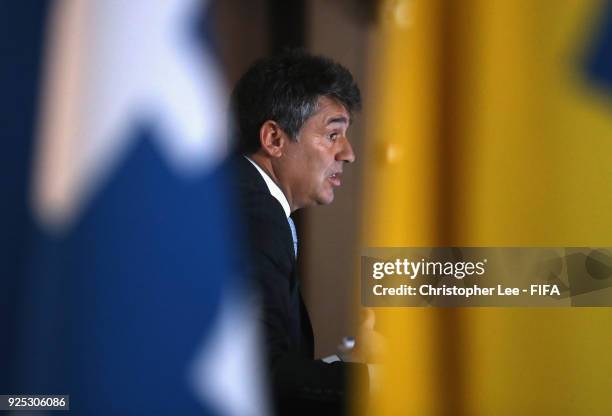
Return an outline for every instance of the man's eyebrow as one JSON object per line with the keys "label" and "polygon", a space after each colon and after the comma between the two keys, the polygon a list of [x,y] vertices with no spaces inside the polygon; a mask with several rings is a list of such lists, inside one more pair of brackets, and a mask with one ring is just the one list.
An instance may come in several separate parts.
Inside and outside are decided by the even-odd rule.
{"label": "man's eyebrow", "polygon": [[334,123],[338,123],[349,124],[349,121],[347,117],[343,116],[336,116],[338,117],[333,117],[328,120],[326,124],[327,125],[333,124]]}

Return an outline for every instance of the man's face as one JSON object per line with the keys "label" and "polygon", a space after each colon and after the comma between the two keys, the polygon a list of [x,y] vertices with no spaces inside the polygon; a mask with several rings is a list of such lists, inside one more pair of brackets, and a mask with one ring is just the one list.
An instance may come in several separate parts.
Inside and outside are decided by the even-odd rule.
{"label": "man's face", "polygon": [[341,186],[341,176],[344,162],[352,162],[356,159],[346,134],[350,121],[348,111],[336,101],[326,97],[320,97],[318,103],[318,109],[303,125],[298,135],[297,141],[287,141],[287,145],[283,150],[283,155],[278,161],[282,175],[279,179],[294,210],[310,205],[331,203],[334,198],[334,188]]}

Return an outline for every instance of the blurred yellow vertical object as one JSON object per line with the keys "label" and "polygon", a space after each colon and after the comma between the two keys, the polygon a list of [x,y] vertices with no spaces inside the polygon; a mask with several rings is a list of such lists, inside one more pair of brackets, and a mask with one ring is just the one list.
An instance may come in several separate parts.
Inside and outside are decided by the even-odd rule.
{"label": "blurred yellow vertical object", "polygon": [[[584,54],[593,41],[603,1],[528,1],[496,2],[477,0],[469,2],[469,23],[455,38],[456,52],[469,67],[459,68],[453,82],[461,85],[454,108],[457,125],[452,127],[460,147],[456,187],[462,191],[453,202],[454,243],[458,245],[494,246],[612,246],[612,191],[612,103],[599,97],[594,86],[589,85],[585,71]],[[464,323],[466,342],[464,389],[468,395],[466,413],[470,415],[612,415],[612,310],[608,308],[566,309],[480,309],[467,311]]]}
{"label": "blurred yellow vertical object", "polygon": [[[612,246],[612,102],[583,76],[583,54],[592,40],[602,2],[593,0],[577,1],[528,0],[506,1],[473,0],[462,2],[409,0],[382,2],[372,90],[366,102],[369,124],[363,246],[378,247],[447,245],[469,246]],[[377,327],[389,340],[381,391],[371,399],[372,415],[612,415],[612,308],[520,309],[397,309],[377,309]]]}
{"label": "blurred yellow vertical object", "polygon": [[[371,70],[375,75],[375,89],[366,104],[371,115],[368,121],[368,146],[364,159],[366,164],[364,246],[375,247],[428,246],[437,244],[436,215],[436,193],[430,188],[437,180],[437,160],[439,64],[438,36],[440,20],[437,1],[420,2],[406,1],[384,1],[380,17],[380,48],[376,51]],[[387,354],[382,372],[382,389],[372,399],[369,407],[372,415],[426,415],[438,413],[440,401],[433,393],[437,387],[436,363],[432,353],[435,349],[435,333],[432,329],[435,311],[423,309],[377,309],[377,328],[387,339]],[[360,398],[369,394],[361,391]]]}

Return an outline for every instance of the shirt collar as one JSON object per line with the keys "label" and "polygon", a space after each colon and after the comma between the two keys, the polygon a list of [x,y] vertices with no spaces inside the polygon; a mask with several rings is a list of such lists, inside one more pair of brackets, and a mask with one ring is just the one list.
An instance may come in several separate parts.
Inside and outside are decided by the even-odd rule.
{"label": "shirt collar", "polygon": [[269,176],[266,172],[262,169],[252,160],[248,157],[244,156],[257,170],[264,180],[269,190],[270,194],[278,200],[282,207],[287,217],[289,217],[291,213],[289,203],[286,197],[280,188]]}

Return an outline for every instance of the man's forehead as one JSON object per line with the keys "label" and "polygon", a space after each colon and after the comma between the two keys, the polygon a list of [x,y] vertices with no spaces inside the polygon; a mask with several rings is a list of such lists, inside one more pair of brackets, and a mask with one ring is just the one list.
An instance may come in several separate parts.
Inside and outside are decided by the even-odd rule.
{"label": "man's forehead", "polygon": [[344,105],[338,101],[328,97],[322,96],[324,97],[319,97],[317,104],[317,110],[313,116],[318,116],[323,118],[322,122],[326,125],[337,123],[346,124],[350,124],[350,114]]}

